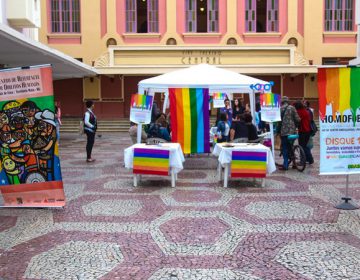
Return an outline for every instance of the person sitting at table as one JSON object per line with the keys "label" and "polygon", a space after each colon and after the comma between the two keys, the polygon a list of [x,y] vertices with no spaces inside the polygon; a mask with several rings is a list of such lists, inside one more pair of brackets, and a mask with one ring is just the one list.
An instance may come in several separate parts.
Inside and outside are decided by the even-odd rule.
{"label": "person sitting at table", "polygon": [[168,125],[166,121],[165,114],[159,114],[157,119],[156,119],[155,123],[151,123],[149,129],[148,134],[148,138],[161,138],[167,141],[171,141],[171,138],[168,129]]}
{"label": "person sitting at table", "polygon": [[243,138],[247,140],[248,138],[248,129],[244,121],[243,116],[245,115],[241,114],[243,115],[238,115],[236,121],[233,122],[231,127],[230,130],[230,141],[232,141],[239,138]]}
{"label": "person sitting at table", "polygon": [[[137,127],[138,127],[136,123],[130,122],[130,126],[129,133],[133,144],[137,143]],[[142,129],[141,138],[141,142],[144,143],[145,143],[147,138],[147,134],[145,133],[144,129]]]}
{"label": "person sitting at table", "polygon": [[223,142],[227,142],[228,140],[230,128],[227,120],[228,116],[225,112],[222,112],[220,115],[220,119],[217,125],[217,131],[218,135],[217,142],[219,143]]}
{"label": "person sitting at table", "polygon": [[258,135],[256,126],[252,123],[253,118],[251,114],[249,113],[245,113],[243,117],[244,117],[244,121],[248,131],[248,140],[251,141],[257,140],[259,138]]}

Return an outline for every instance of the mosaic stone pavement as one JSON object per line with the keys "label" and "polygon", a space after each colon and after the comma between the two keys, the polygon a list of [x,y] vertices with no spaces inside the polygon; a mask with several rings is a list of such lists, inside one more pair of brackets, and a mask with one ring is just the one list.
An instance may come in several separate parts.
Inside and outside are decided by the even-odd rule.
{"label": "mosaic stone pavement", "polygon": [[[12,280],[17,279],[139,279],[162,280],[287,279],[360,279],[360,210],[350,211],[341,211],[334,208],[344,193],[345,176],[318,176],[318,163],[308,167],[303,174],[294,170],[276,172],[269,177],[264,188],[252,180],[231,180],[226,190],[218,180],[216,171],[217,159],[209,155],[187,157],[184,170],[179,174],[176,188],[171,188],[169,177],[146,177],[138,188],[132,188],[132,174],[123,167],[123,149],[131,144],[127,134],[105,134],[96,139],[94,151],[95,163],[85,163],[85,139],[78,135],[62,135],[60,150],[62,169],[67,201],[65,209],[0,209],[0,279]],[[350,176],[350,193],[356,202],[360,202],[360,176]],[[316,144],[313,151],[315,159],[319,159],[319,148]]]}

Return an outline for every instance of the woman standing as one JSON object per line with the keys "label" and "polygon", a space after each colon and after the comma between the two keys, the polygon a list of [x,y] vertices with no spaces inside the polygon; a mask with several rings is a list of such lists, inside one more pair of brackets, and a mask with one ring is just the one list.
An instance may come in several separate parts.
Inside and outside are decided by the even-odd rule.
{"label": "woman standing", "polygon": [[236,121],[241,114],[243,114],[245,108],[242,105],[241,101],[239,99],[235,99],[234,102],[233,109],[232,120],[235,121]]}
{"label": "woman standing", "polygon": [[97,128],[97,119],[93,111],[94,109],[94,105],[93,101],[89,100],[86,103],[87,111],[85,112],[84,119],[84,132],[86,133],[87,137],[87,143],[86,147],[87,157],[86,162],[92,162],[96,160],[91,158],[91,156],[94,143],[95,139],[95,136]]}
{"label": "woman standing", "polygon": [[311,120],[311,116],[310,114],[301,101],[297,101],[294,105],[300,118],[300,123],[298,131],[299,131],[299,144],[303,149],[305,153],[306,159],[306,161],[310,163],[308,164],[313,164],[314,162],[313,155],[312,157],[311,150],[307,147],[311,134],[311,128],[310,124]]}

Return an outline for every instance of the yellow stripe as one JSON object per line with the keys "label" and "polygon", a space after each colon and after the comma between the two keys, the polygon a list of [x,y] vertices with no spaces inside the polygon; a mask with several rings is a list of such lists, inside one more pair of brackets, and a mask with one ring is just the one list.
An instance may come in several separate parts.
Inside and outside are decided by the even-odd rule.
{"label": "yellow stripe", "polygon": [[186,154],[190,154],[191,150],[191,115],[190,98],[189,89],[187,88],[183,88],[182,91],[183,102],[184,122],[184,153]]}
{"label": "yellow stripe", "polygon": [[350,109],[350,96],[351,92],[350,87],[350,75],[351,69],[349,68],[340,68],[339,71],[339,83],[340,87],[339,100],[339,111],[342,115],[344,111]]}

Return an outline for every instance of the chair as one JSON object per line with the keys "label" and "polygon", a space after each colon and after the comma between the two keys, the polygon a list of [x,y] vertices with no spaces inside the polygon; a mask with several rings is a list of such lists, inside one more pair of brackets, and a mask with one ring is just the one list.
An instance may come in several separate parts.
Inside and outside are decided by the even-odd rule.
{"label": "chair", "polygon": [[152,138],[148,138],[146,141],[146,144],[151,144],[149,145],[153,144],[164,143],[168,143],[168,141],[164,140],[166,139],[155,137],[150,137]]}

